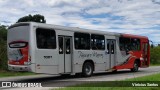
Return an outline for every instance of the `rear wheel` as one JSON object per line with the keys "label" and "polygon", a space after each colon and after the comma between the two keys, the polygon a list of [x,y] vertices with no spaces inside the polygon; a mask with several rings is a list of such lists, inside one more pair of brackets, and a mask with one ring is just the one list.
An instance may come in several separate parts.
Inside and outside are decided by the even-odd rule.
{"label": "rear wheel", "polygon": [[132,73],[133,72],[137,72],[139,68],[137,60],[136,62],[135,60],[133,68],[131,68]]}
{"label": "rear wheel", "polygon": [[88,77],[90,77],[93,73],[93,66],[90,62],[86,62],[83,66],[82,72],[83,76]]}

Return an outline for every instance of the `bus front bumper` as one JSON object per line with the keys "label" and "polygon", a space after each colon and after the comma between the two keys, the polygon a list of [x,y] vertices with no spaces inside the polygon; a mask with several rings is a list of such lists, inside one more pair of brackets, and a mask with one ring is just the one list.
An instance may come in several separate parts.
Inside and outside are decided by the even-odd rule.
{"label": "bus front bumper", "polygon": [[28,66],[24,65],[14,65],[8,64],[8,69],[12,71],[30,71],[30,68],[28,64]]}

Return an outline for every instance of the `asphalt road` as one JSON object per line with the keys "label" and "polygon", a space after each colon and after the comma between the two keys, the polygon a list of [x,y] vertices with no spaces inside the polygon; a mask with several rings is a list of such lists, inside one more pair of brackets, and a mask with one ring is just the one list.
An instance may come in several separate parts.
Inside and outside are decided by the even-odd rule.
{"label": "asphalt road", "polygon": [[[89,81],[108,81],[123,80],[128,78],[132,78],[148,75],[156,73],[160,73],[160,66],[151,66],[153,67],[145,68],[140,68],[138,72],[130,72],[130,70],[121,70],[115,73],[109,72],[107,72],[103,73],[105,72],[93,73],[95,74],[91,77],[83,78],[85,77],[73,76],[58,76],[48,75],[32,76],[34,77],[30,76],[26,76],[11,78],[6,78],[0,79],[0,81],[13,81],[30,82],[42,83],[42,86],[49,87],[61,87],[73,85],[83,83]],[[45,89],[40,89],[43,90],[48,90],[48,88],[43,88]],[[33,90],[39,90],[38,88],[36,89],[36,88]],[[20,90],[20,89],[21,88],[17,89]],[[12,90],[14,89],[9,89]],[[27,88],[25,89],[27,90]],[[16,88],[15,90],[17,90]],[[24,88],[23,90],[25,90]]]}

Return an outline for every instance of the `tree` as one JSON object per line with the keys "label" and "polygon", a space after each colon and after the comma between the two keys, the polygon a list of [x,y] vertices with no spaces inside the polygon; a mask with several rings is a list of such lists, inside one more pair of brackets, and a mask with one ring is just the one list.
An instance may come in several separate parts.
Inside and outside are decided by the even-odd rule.
{"label": "tree", "polygon": [[150,58],[151,60],[151,64],[160,64],[160,47],[158,46],[153,47],[155,48],[151,48],[150,52],[151,56]]}
{"label": "tree", "polygon": [[39,14],[33,15],[33,16],[29,14],[28,16],[25,16],[17,20],[19,21],[16,22],[26,22],[31,21],[35,22],[46,23],[45,17],[44,16]]}
{"label": "tree", "polygon": [[0,25],[0,44],[2,41],[6,41],[7,39],[7,31],[6,26],[2,25]]}
{"label": "tree", "polygon": [[6,71],[7,67],[7,51],[6,53],[7,49],[7,45],[6,47],[7,39],[7,31],[6,26],[2,25],[0,25],[0,69],[5,69]]}
{"label": "tree", "polygon": [[151,48],[155,47],[153,46],[155,45],[151,44]]}

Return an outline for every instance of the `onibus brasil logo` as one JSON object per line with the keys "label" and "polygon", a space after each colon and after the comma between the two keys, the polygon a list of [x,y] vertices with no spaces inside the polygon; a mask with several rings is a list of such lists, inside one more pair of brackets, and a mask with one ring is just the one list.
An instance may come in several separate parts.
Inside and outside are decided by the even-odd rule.
{"label": "onibus brasil logo", "polygon": [[17,88],[15,87],[19,88],[23,87],[21,88],[26,87],[42,87],[41,83],[28,83],[27,81],[27,83],[13,82],[2,82],[2,87],[5,88],[11,88],[12,87]]}

